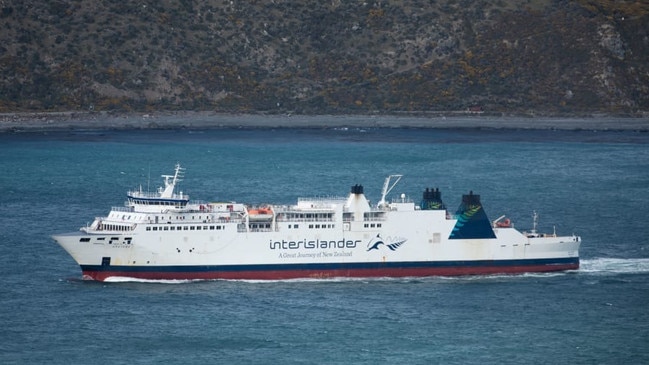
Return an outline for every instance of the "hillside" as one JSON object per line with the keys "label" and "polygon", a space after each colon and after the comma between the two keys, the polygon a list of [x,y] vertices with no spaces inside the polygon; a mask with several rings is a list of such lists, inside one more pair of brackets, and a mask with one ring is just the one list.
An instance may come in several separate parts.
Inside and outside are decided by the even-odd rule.
{"label": "hillside", "polygon": [[649,109],[649,3],[638,1],[589,0],[569,1],[538,0],[356,1],[269,0],[151,1],[16,0],[0,2],[0,112],[41,111],[166,111],[183,110],[314,114],[421,113],[470,110],[479,112],[545,115],[644,115]]}

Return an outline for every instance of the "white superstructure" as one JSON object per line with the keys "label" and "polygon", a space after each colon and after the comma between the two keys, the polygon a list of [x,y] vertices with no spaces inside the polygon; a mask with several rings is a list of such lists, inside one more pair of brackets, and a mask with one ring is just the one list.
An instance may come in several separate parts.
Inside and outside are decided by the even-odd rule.
{"label": "white superstructure", "polygon": [[85,277],[100,280],[112,277],[130,277],[152,279],[205,279],[226,278],[249,279],[277,279],[301,277],[359,276],[412,276],[510,273],[532,271],[552,271],[578,268],[580,238],[576,236],[561,236],[519,232],[503,216],[491,223],[487,218],[478,195],[467,194],[456,214],[448,214],[438,190],[425,190],[423,200],[417,205],[403,195],[389,203],[385,199],[401,176],[393,175],[386,180],[380,202],[375,206],[370,205],[360,185],[353,186],[348,197],[316,198],[300,198],[295,205],[272,205],[257,207],[231,202],[191,203],[187,195],[175,192],[176,185],[183,176],[183,169],[177,164],[174,175],[163,175],[164,185],[155,194],[140,190],[128,192],[125,206],[113,208],[107,216],[96,218],[92,224],[74,233],[57,235],[53,237],[80,265]]}

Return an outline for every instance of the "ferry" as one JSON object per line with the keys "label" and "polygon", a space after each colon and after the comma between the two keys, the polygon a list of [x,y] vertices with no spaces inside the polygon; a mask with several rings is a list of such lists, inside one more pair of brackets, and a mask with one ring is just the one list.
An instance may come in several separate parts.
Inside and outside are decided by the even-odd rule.
{"label": "ferry", "polygon": [[448,211],[438,189],[426,188],[417,204],[403,194],[387,201],[389,195],[403,175],[390,175],[385,180],[378,203],[374,205],[365,197],[363,185],[353,185],[348,196],[332,197],[298,198],[296,204],[255,206],[232,202],[192,202],[189,196],[176,188],[184,176],[185,169],[176,164],[173,175],[162,175],[164,184],[154,192],[139,189],[128,192],[124,206],[112,208],[107,216],[95,218],[93,223],[75,232],[51,236],[80,265],[83,279],[103,281],[130,279],[161,280],[209,280],[216,279],[277,280],[301,278],[368,277],[413,277],[504,274],[578,270],[581,238],[575,235],[559,236],[555,232],[547,234],[537,232],[537,217],[534,213],[534,229],[520,232],[506,215],[490,222],[477,193],[464,194],[458,208],[453,214]]}

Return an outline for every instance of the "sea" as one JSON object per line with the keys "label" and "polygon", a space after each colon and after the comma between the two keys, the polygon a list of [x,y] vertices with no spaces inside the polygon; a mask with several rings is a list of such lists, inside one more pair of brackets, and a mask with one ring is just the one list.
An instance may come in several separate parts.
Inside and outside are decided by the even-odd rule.
{"label": "sea", "polygon": [[[637,131],[452,129],[350,128],[184,129],[113,131],[81,130],[0,134],[0,364],[559,364],[649,364],[649,133]],[[354,184],[362,184],[368,198],[377,203],[386,175],[404,175],[390,195],[420,200],[425,188],[439,188],[450,211],[459,207],[462,194],[479,194],[490,220],[506,214],[519,229],[531,228],[533,212],[539,215],[539,231],[581,235],[581,268],[563,273],[453,277],[297,280],[275,281],[145,281],[95,282],[82,280],[79,266],[49,237],[55,233],[75,231],[124,203],[127,189],[154,189],[162,183],[161,174],[171,174],[177,162],[187,169],[179,188],[196,200],[293,204],[298,197],[346,196]]]}

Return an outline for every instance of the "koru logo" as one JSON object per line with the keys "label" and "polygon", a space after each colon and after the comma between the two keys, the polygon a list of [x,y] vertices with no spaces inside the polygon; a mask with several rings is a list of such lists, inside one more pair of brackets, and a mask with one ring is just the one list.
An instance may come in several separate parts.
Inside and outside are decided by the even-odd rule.
{"label": "koru logo", "polygon": [[384,245],[392,251],[394,251],[408,240],[404,238],[395,238],[389,237],[385,241],[378,233],[377,236],[371,239],[368,243],[367,248],[368,246],[367,252],[375,249],[378,250],[380,245]]}

